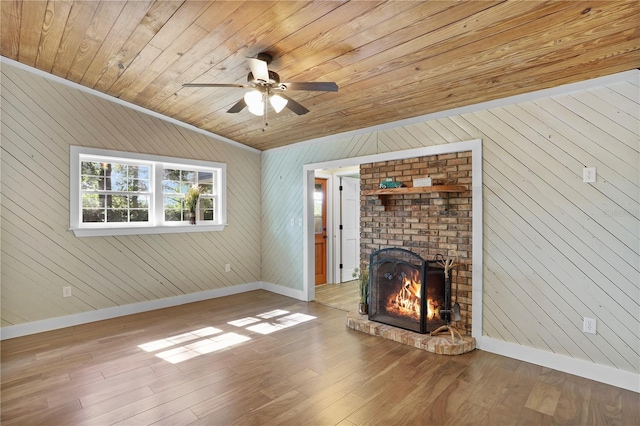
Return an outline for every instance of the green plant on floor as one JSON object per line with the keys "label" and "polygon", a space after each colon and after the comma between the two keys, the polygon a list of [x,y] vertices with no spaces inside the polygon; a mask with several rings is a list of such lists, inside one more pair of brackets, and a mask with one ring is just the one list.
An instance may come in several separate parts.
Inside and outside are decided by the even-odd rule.
{"label": "green plant on floor", "polygon": [[353,271],[352,277],[358,280],[360,299],[360,304],[368,304],[369,288],[369,272],[365,269],[361,271],[357,266]]}

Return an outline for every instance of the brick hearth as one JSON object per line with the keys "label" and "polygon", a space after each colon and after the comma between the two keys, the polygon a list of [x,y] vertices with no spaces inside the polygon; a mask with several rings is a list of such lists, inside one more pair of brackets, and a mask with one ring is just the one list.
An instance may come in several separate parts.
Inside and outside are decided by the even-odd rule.
{"label": "brick hearth", "polygon": [[460,355],[471,351],[476,348],[476,342],[474,338],[469,336],[462,336],[462,340],[457,335],[452,343],[451,334],[442,334],[435,336],[431,336],[427,334],[421,334],[368,320],[366,316],[351,312],[347,313],[346,324],[348,328],[375,336],[381,337],[418,348],[433,353],[445,355]]}

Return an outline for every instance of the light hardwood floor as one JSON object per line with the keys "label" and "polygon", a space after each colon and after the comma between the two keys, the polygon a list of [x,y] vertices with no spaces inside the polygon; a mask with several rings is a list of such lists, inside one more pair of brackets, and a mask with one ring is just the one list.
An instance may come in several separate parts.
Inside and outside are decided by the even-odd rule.
{"label": "light hardwood floor", "polygon": [[345,328],[345,311],[317,303],[305,303],[264,291],[253,292],[8,340],[2,343],[2,425],[137,425],[142,424],[247,425],[508,425],[513,424],[640,425],[639,394],[482,351],[451,357],[434,354]]}
{"label": "light hardwood floor", "polygon": [[358,281],[353,280],[344,283],[317,285],[315,291],[315,302],[338,309],[349,312],[355,312],[357,311],[360,298],[359,293]]}

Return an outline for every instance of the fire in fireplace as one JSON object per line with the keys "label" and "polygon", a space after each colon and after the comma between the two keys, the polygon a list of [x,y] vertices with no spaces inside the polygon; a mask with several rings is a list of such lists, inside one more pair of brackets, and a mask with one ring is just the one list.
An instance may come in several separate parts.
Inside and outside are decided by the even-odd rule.
{"label": "fire in fireplace", "polygon": [[445,278],[444,268],[435,261],[428,261],[408,250],[397,248],[388,248],[372,252],[370,259],[370,286],[369,319],[378,322],[395,326],[424,334],[448,324],[450,320],[451,310],[450,289]]}

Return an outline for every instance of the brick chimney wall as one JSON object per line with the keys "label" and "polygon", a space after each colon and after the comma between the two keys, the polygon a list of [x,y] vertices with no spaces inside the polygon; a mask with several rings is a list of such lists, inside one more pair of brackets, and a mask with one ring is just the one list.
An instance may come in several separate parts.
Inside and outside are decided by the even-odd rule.
{"label": "brick chimney wall", "polygon": [[[438,252],[446,257],[457,257],[462,264],[453,274],[452,305],[456,302],[456,283],[458,287],[457,300],[460,305],[462,320],[457,323],[458,328],[465,330],[467,334],[471,334],[472,268],[471,238],[472,234],[471,151],[364,164],[360,165],[361,187],[361,265],[368,268],[370,254],[375,250],[392,247],[408,249],[427,259],[433,259]],[[367,190],[378,189],[381,182],[388,178],[401,182],[408,187],[413,186],[413,178],[431,177],[434,185],[460,185],[466,187],[466,191],[459,193],[434,192],[413,194],[375,195],[365,195]]]}

